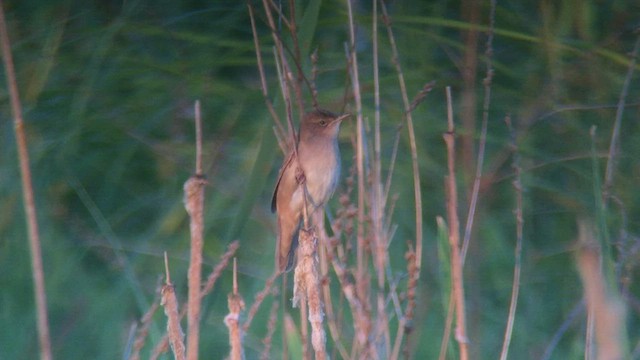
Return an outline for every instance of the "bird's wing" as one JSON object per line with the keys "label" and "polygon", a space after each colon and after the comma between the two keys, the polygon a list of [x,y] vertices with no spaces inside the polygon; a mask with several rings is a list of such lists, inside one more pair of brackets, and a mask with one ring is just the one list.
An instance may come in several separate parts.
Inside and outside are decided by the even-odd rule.
{"label": "bird's wing", "polygon": [[272,197],[271,208],[271,212],[275,212],[277,208],[277,198],[278,188],[282,179],[284,173],[287,168],[293,160],[295,156],[294,152],[292,150],[287,156],[279,172],[278,178],[276,183]]}

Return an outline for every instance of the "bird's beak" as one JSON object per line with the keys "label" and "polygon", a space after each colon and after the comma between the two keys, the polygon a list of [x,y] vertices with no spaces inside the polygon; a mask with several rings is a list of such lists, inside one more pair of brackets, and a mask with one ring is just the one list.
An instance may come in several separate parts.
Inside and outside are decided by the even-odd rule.
{"label": "bird's beak", "polygon": [[338,122],[340,122],[345,119],[350,117],[352,115],[348,113],[340,115],[333,121]]}

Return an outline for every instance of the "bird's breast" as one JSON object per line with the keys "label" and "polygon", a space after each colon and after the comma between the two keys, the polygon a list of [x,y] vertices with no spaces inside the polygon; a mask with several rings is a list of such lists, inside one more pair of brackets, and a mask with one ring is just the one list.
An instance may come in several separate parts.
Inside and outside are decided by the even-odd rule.
{"label": "bird's breast", "polygon": [[325,144],[310,144],[313,146],[300,146],[299,151],[300,160],[305,174],[307,190],[312,202],[315,207],[321,206],[328,201],[336,187],[339,176],[340,168],[339,152],[337,142],[330,141]]}

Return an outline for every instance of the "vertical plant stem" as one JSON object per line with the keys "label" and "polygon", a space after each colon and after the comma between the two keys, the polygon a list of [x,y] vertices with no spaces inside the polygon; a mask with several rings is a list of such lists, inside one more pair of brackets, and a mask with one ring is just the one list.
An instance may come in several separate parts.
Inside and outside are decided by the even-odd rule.
{"label": "vertical plant stem", "polygon": [[515,132],[512,126],[510,116],[505,119],[511,135],[511,144],[513,151],[513,168],[515,172],[515,179],[512,183],[516,193],[516,207],[515,211],[516,219],[516,239],[515,256],[514,273],[509,312],[500,359],[506,360],[511,339],[517,306],[520,283],[521,264],[524,220],[523,219],[523,202],[522,191],[521,170]]}
{"label": "vertical plant stem", "polygon": [[241,360],[244,358],[241,340],[242,335],[241,334],[242,331],[239,324],[240,312],[244,309],[245,305],[244,301],[238,291],[237,272],[237,265],[236,260],[234,257],[233,268],[233,285],[232,292],[228,294],[228,303],[229,313],[225,316],[224,321],[225,324],[229,330],[230,357],[230,360]]}
{"label": "vertical plant stem", "polygon": [[[190,217],[191,249],[188,276],[189,289],[188,296],[188,326],[187,349],[187,356],[189,360],[194,360],[198,359],[199,338],[199,325],[202,295],[201,294],[202,262],[204,218],[204,190],[206,182],[201,172],[201,166],[202,160],[196,157],[196,174],[186,181],[184,187],[184,199],[185,207]],[[201,137],[201,128],[200,109],[199,102],[196,102],[196,117],[195,121],[196,125],[196,136]],[[196,139],[197,146],[201,147],[201,139]],[[196,153],[199,158],[201,155],[201,149],[197,149]]]}
{"label": "vertical plant stem", "polygon": [[364,152],[364,146],[363,142],[364,130],[361,99],[357,53],[355,47],[355,26],[353,16],[351,0],[346,0],[348,10],[349,22],[349,30],[350,40],[349,44],[348,55],[350,66],[350,72],[357,113],[356,155],[358,179],[358,231],[357,268],[359,274],[363,274],[365,265],[364,252],[364,230],[365,206],[364,201],[365,193]]}
{"label": "vertical plant stem", "polygon": [[260,76],[262,94],[266,105],[276,125],[277,133],[280,137],[283,137],[285,133],[284,129],[272,103],[268,95],[268,91],[260,47],[255,23],[255,19],[253,10],[253,6],[248,1],[247,5],[249,13],[256,54],[257,64]]}
{"label": "vertical plant stem", "polygon": [[448,163],[448,174],[445,185],[447,192],[447,208],[449,228],[449,239],[451,250],[451,270],[453,285],[456,316],[456,340],[458,341],[460,349],[460,359],[464,360],[468,359],[468,341],[466,333],[465,305],[462,266],[459,247],[460,236],[459,231],[459,221],[457,211],[457,195],[455,169],[455,131],[453,119],[453,112],[450,87],[446,87],[448,111],[448,132],[443,135],[447,147]]}
{"label": "vertical plant stem", "polygon": [[384,21],[387,31],[393,55],[392,61],[396,69],[404,107],[404,115],[406,119],[410,145],[414,182],[414,193],[416,218],[416,248],[415,246],[417,268],[419,277],[421,266],[423,233],[422,212],[422,203],[420,179],[420,175],[418,163],[416,141],[410,105],[403,74],[399,58],[399,54],[397,48],[390,21],[384,1],[380,0],[380,7],[382,11]]}
{"label": "vertical plant stem", "polygon": [[376,346],[379,350],[382,356],[389,359],[390,353],[390,341],[389,324],[385,308],[385,271],[387,259],[387,238],[384,233],[383,220],[384,209],[382,195],[381,166],[380,107],[380,95],[378,55],[378,17],[377,0],[372,0],[373,67],[375,120],[374,127],[374,152],[372,168],[373,172],[372,176],[371,197],[371,214],[373,231],[372,236],[373,242],[375,246],[375,266],[377,273],[377,301],[376,332],[375,338]]}
{"label": "vertical plant stem", "polygon": [[266,335],[262,341],[264,347],[260,355],[260,360],[270,360],[270,352],[272,344],[272,340],[276,327],[278,308],[278,301],[274,299],[271,307],[270,314],[268,319],[267,328],[268,330]]}
{"label": "vertical plant stem", "polygon": [[461,140],[462,161],[464,180],[466,181],[471,175],[471,171],[474,167],[473,160],[475,152],[474,145],[476,122],[476,109],[477,93],[476,82],[478,71],[478,39],[480,30],[478,28],[481,13],[480,8],[481,2],[476,0],[462,0],[460,5],[462,21],[468,24],[468,29],[463,30],[461,34],[464,42],[463,58],[460,67],[461,76],[463,84],[461,94],[460,115],[463,132]]}
{"label": "vertical plant stem", "polygon": [[603,189],[604,195],[604,205],[606,208],[613,181],[613,171],[616,161],[616,156],[619,150],[619,139],[621,123],[629,87],[633,74],[640,47],[640,33],[639,33],[632,52],[629,66],[620,95],[615,118],[614,126],[611,137],[610,143],[608,160],[606,169]]}
{"label": "vertical plant stem", "polygon": [[[364,229],[365,223],[365,198],[366,194],[365,183],[365,171],[364,156],[365,152],[364,135],[365,135],[360,86],[357,54],[355,44],[356,39],[352,0],[346,0],[348,13],[349,31],[349,45],[348,50],[349,68],[355,103],[357,116],[356,153],[356,165],[358,177],[358,200],[357,217],[358,221],[357,232],[357,248],[356,255],[357,259],[356,282],[357,297],[361,300],[364,312],[368,313],[370,308],[369,299],[367,263],[366,248],[366,242]],[[372,349],[368,348],[372,345],[369,341],[370,327],[370,317],[366,316],[357,316],[358,348],[353,351],[361,349],[365,351],[361,356],[373,356]]]}
{"label": "vertical plant stem", "polygon": [[168,319],[167,324],[168,343],[169,343],[174,354],[174,360],[185,360],[185,346],[183,341],[184,335],[180,325],[180,317],[178,310],[178,304],[175,292],[175,288],[171,282],[167,256],[166,251],[164,255],[166,278],[165,284],[161,290],[161,304],[164,308],[165,313]]}
{"label": "vertical plant stem", "polygon": [[47,307],[45,283],[38,223],[31,175],[26,137],[24,131],[24,125],[22,112],[7,26],[5,18],[3,2],[0,0],[0,38],[4,63],[14,122],[14,130],[16,138],[22,185],[24,206],[28,232],[36,309],[37,324],[40,352],[40,359],[45,360],[52,359],[51,345]]}
{"label": "vertical plant stem", "polygon": [[[306,333],[306,321],[305,317],[308,313],[308,321],[311,326],[311,341],[316,359],[324,359],[327,357],[326,350],[326,335],[323,327],[324,323],[324,313],[322,307],[322,297],[320,293],[320,283],[318,271],[318,259],[317,254],[318,238],[315,231],[307,231],[303,229],[299,233],[299,257],[298,264],[295,269],[294,278],[294,295],[293,302],[294,306],[299,304],[301,308],[302,319],[301,327]],[[307,333],[303,340],[303,350],[307,349]],[[311,358],[308,352],[304,350],[303,354],[305,358]]]}
{"label": "vertical plant stem", "polygon": [[295,83],[292,80],[296,100],[298,107],[299,117],[302,118],[304,114],[304,104],[302,92],[302,85],[304,81],[304,76],[301,65],[302,63],[302,58],[297,33],[297,27],[295,5],[295,0],[289,0],[289,10],[290,14],[289,25],[290,23],[289,30],[294,50],[294,58],[293,60],[296,66],[297,74]]}
{"label": "vertical plant stem", "polygon": [[491,0],[489,32],[487,38],[486,49],[485,53],[486,59],[486,76],[483,80],[484,89],[483,114],[477,159],[475,176],[467,216],[463,243],[461,253],[461,260],[464,267],[464,265],[472,231],[474,222],[484,161],[487,132],[491,94],[491,86],[494,73],[492,65],[493,47],[492,48],[494,33],[496,0]]}

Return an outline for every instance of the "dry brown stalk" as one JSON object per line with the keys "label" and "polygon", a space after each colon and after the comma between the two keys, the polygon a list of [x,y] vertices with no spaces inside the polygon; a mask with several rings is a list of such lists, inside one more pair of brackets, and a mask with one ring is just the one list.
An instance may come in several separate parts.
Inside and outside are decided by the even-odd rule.
{"label": "dry brown stalk", "polygon": [[[352,349],[355,353],[363,351],[362,357],[372,356],[375,352],[372,344],[369,340],[371,329],[369,294],[369,275],[367,271],[367,256],[368,240],[365,235],[365,225],[366,221],[365,210],[365,200],[367,193],[365,185],[366,177],[364,163],[365,146],[364,141],[365,132],[364,127],[357,55],[355,44],[356,39],[354,18],[351,0],[346,0],[348,15],[349,37],[349,45],[347,51],[348,68],[350,77],[356,110],[356,159],[358,199],[357,214],[358,223],[357,232],[356,263],[355,294],[345,295],[352,306],[356,305],[355,299],[357,298],[357,308],[359,313],[356,317],[356,343],[360,347]],[[337,275],[342,278],[341,285],[345,284],[343,276]],[[337,267],[334,262],[334,269]]]}
{"label": "dry brown stalk", "polygon": [[162,355],[168,351],[169,347],[169,340],[168,335],[165,334],[162,338],[154,348],[149,358],[149,360],[156,360]]}
{"label": "dry brown stalk", "polygon": [[156,300],[143,316],[140,321],[140,326],[137,331],[137,335],[135,339],[131,355],[128,360],[140,360],[140,352],[144,345],[149,332],[149,328],[152,322],[152,318],[155,313],[159,307],[159,302],[160,301]]}
{"label": "dry brown stalk", "polygon": [[249,12],[254,43],[258,68],[260,76],[262,94],[266,105],[276,125],[276,133],[278,138],[284,137],[285,132],[279,117],[268,95],[268,90],[260,48],[255,22],[253,7],[249,1],[247,5]]}
{"label": "dry brown stalk", "polygon": [[640,48],[640,32],[639,32],[632,52],[629,66],[620,95],[613,129],[610,142],[609,155],[605,174],[604,187],[603,185],[605,205],[610,195],[613,179],[613,171],[616,161],[616,156],[619,151],[619,138],[622,116],[624,110],[629,87],[635,67],[636,62]]}
{"label": "dry brown stalk", "polygon": [[161,304],[164,308],[165,313],[168,319],[167,326],[168,340],[174,355],[175,360],[185,360],[185,346],[183,341],[184,337],[180,324],[180,316],[178,312],[178,302],[175,293],[175,289],[170,280],[170,274],[168,264],[167,255],[165,251],[166,282],[161,291]]}
{"label": "dry brown stalk", "polygon": [[[584,288],[584,295],[586,300],[588,312],[593,321],[597,351],[596,359],[611,359],[615,360],[626,358],[622,342],[624,329],[625,316],[623,304],[616,294],[611,293],[608,289],[602,269],[602,258],[600,248],[594,236],[595,231],[593,225],[582,219],[578,224],[578,241],[580,245],[577,255],[578,268]],[[585,354],[587,359],[594,358],[590,351]]]}
{"label": "dry brown stalk", "polygon": [[14,121],[14,131],[16,138],[21,177],[24,207],[28,230],[32,272],[33,277],[40,356],[42,360],[48,360],[52,359],[50,334],[49,329],[45,283],[37,215],[29,162],[29,156],[24,128],[22,109],[20,101],[10,43],[5,17],[3,4],[0,0],[0,38],[9,94]]}
{"label": "dry brown stalk", "polygon": [[511,144],[514,153],[513,164],[512,166],[515,172],[515,179],[513,182],[513,186],[516,192],[516,207],[515,211],[516,219],[516,242],[515,255],[514,274],[508,319],[505,332],[502,350],[500,360],[507,360],[508,351],[515,319],[515,314],[517,306],[520,283],[521,264],[524,220],[523,219],[523,204],[521,174],[522,170],[519,161],[519,155],[517,151],[516,136],[512,126],[510,116],[507,116],[505,120],[508,128],[511,134]]}
{"label": "dry brown stalk", "polygon": [[[264,347],[261,353],[260,358],[262,360],[266,360],[270,359],[270,351],[272,344],[272,340],[276,327],[277,317],[279,305],[278,307],[278,301],[273,301],[271,309],[267,326],[268,331],[265,337],[262,341]],[[275,293],[274,296],[275,299]]]}
{"label": "dry brown stalk", "polygon": [[460,247],[459,221],[457,211],[457,193],[455,171],[455,129],[453,119],[453,113],[450,87],[446,87],[448,111],[448,131],[443,136],[447,147],[448,165],[448,175],[445,180],[445,185],[447,197],[447,209],[449,228],[449,239],[451,250],[451,266],[453,295],[455,299],[456,315],[456,339],[459,344],[460,350],[460,359],[464,360],[468,359],[468,341],[466,333],[465,305],[462,266],[459,245]]}
{"label": "dry brown stalk", "polygon": [[[217,280],[221,275],[223,270],[227,267],[229,262],[239,247],[239,242],[236,240],[229,245],[227,250],[221,257],[219,262],[212,271],[208,277],[204,286],[202,287],[201,296],[203,298],[210,293],[213,289]],[[168,351],[168,347],[169,343],[168,334],[165,334],[161,339],[154,349],[150,358],[152,360],[157,359],[162,354]],[[183,307],[179,315],[182,320],[187,313],[187,307]]]}
{"label": "dry brown stalk", "polygon": [[204,242],[203,236],[204,222],[204,198],[205,194],[204,190],[207,182],[202,174],[201,145],[201,129],[200,104],[198,100],[195,105],[196,139],[196,174],[188,179],[184,185],[184,200],[185,208],[190,218],[191,247],[190,260],[188,275],[189,289],[188,298],[188,322],[187,355],[189,360],[198,360],[199,330],[199,325],[201,305],[202,253]]}
{"label": "dry brown stalk", "polygon": [[241,339],[242,337],[242,332],[239,325],[240,312],[245,308],[245,304],[243,298],[238,292],[236,259],[234,257],[233,276],[233,288],[232,292],[228,294],[228,303],[229,313],[225,316],[224,321],[225,324],[229,330],[229,341],[231,349],[230,354],[230,360],[243,360],[243,351]]}
{"label": "dry brown stalk", "polygon": [[358,295],[356,286],[350,279],[347,268],[335,253],[333,246],[327,246],[328,257],[332,264],[335,273],[339,281],[341,289],[349,305],[355,321],[353,326],[355,331],[354,344],[357,344],[352,349],[353,354],[362,350],[369,351],[367,350],[371,345],[368,339],[371,327],[371,321],[369,314]]}
{"label": "dry brown stalk", "polygon": [[[321,285],[323,294],[324,308],[329,332],[335,345],[335,350],[337,350],[343,358],[350,358],[342,342],[339,327],[337,323],[332,301],[329,272],[329,261],[326,247],[330,245],[331,240],[329,238],[324,226],[324,213],[319,211],[314,213],[314,223],[319,234],[320,242],[324,246],[319,246],[318,250],[319,264],[319,268],[321,279]],[[334,222],[339,223],[339,219]]]}
{"label": "dry brown stalk", "polygon": [[220,261],[214,268],[208,277],[206,282],[202,289],[201,294],[202,297],[206,296],[212,291],[215,284],[217,280],[221,275],[223,270],[228,266],[229,262],[233,257],[235,253],[239,247],[239,241],[236,240],[229,244],[226,252],[220,257]]}
{"label": "dry brown stalk", "polygon": [[[416,296],[419,274],[418,273],[416,254],[410,245],[409,250],[406,252],[405,257],[407,264],[408,281],[407,286],[407,304],[405,310],[404,317],[401,322],[401,323],[404,328],[404,332],[408,334],[413,330],[413,323],[414,313],[416,306]],[[405,344],[404,351],[405,358],[409,358],[408,335]]]}
{"label": "dry brown stalk", "polygon": [[416,227],[416,244],[415,248],[417,259],[418,275],[421,268],[423,232],[422,213],[423,212],[420,179],[420,174],[417,155],[417,150],[415,133],[411,111],[403,73],[399,58],[399,54],[396,44],[395,39],[391,25],[391,20],[388,14],[384,1],[380,0],[380,6],[383,16],[383,21],[387,30],[389,41],[392,51],[392,61],[395,67],[397,74],[403,102],[404,110],[404,116],[406,121],[409,138],[411,154],[414,182],[414,195],[416,215],[415,219]]}
{"label": "dry brown stalk", "polygon": [[260,306],[268,294],[272,292],[273,285],[275,281],[280,274],[278,272],[274,272],[267,280],[263,289],[255,295],[254,301],[248,312],[247,317],[242,327],[243,332],[247,332],[250,326],[252,321]]}
{"label": "dry brown stalk", "polygon": [[311,341],[315,354],[315,359],[326,359],[326,336],[323,325],[324,321],[324,315],[322,299],[320,292],[320,284],[318,272],[317,247],[318,239],[314,230],[309,231],[301,229],[299,235],[298,263],[295,269],[294,278],[294,287],[293,306],[295,307],[301,304],[301,302],[306,302],[308,309],[308,319],[311,326]]}
{"label": "dry brown stalk", "polygon": [[461,254],[461,258],[463,267],[466,259],[466,254],[469,246],[475,215],[480,188],[484,163],[487,131],[489,116],[489,110],[491,98],[491,88],[494,71],[492,63],[493,53],[493,44],[495,21],[495,12],[497,0],[491,0],[490,13],[490,21],[485,53],[486,63],[486,75],[483,81],[484,90],[483,107],[483,113],[476,166],[475,174],[466,222]]}

